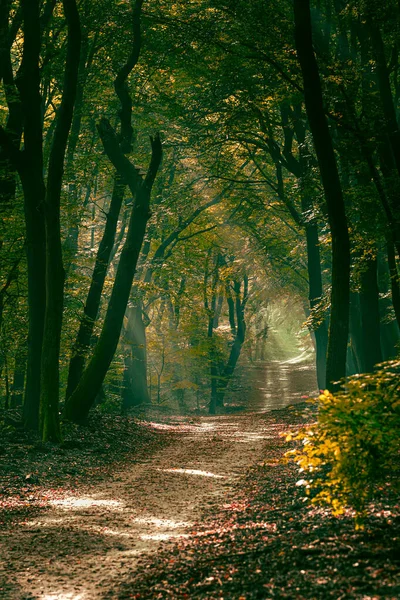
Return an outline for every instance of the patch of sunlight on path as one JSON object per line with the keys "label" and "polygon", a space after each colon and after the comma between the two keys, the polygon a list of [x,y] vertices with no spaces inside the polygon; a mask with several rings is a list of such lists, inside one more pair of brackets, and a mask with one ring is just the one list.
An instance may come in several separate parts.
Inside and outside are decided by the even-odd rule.
{"label": "patch of sunlight on path", "polygon": [[50,593],[52,594],[47,594],[41,597],[41,600],[84,600],[85,596],[85,594],[79,593],[80,594],[70,593],[54,593],[56,594]]}
{"label": "patch of sunlight on path", "polygon": [[223,479],[227,476],[215,474],[211,472],[196,469],[174,468],[169,468],[167,469],[162,469],[163,472],[171,473],[184,474],[194,475],[206,477],[210,477],[214,478]]}
{"label": "patch of sunlight on path", "polygon": [[119,501],[107,499],[97,499],[89,497],[80,497],[70,496],[62,499],[58,499],[50,500],[48,504],[58,507],[68,509],[79,509],[83,508],[106,507],[112,509],[122,509],[123,503]]}

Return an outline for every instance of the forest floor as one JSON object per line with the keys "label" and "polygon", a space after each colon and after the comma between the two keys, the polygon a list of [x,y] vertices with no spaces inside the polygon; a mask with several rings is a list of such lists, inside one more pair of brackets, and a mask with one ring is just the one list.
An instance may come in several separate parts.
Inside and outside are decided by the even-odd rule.
{"label": "forest floor", "polygon": [[11,428],[3,432],[0,460],[2,484],[0,507],[1,551],[0,598],[12,600],[65,600],[186,598],[249,600],[253,598],[327,599],[398,599],[400,595],[400,515],[398,499],[386,495],[374,504],[363,531],[355,531],[351,514],[335,519],[322,509],[313,509],[303,501],[303,492],[295,484],[298,477],[295,467],[278,462],[288,445],[279,433],[314,419],[310,405],[301,404],[279,411],[190,418],[166,418],[139,424],[132,419],[93,416],[90,428],[71,428],[62,447],[44,446]]}

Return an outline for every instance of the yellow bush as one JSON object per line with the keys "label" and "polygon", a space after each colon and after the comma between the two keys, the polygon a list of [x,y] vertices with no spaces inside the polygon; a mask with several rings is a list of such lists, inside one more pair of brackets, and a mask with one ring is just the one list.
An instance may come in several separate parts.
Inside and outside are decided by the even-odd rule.
{"label": "yellow bush", "polygon": [[286,453],[286,458],[298,465],[302,477],[296,485],[303,486],[312,503],[329,505],[334,515],[341,515],[347,506],[355,510],[357,527],[361,524],[366,512],[368,503],[381,485],[396,485],[396,475],[399,469],[400,429],[400,361],[391,361],[380,365],[374,373],[354,376],[345,380],[343,384],[343,391],[333,395],[326,390],[314,402],[318,403],[318,418],[315,424],[287,435],[286,440],[298,440],[302,445]]}

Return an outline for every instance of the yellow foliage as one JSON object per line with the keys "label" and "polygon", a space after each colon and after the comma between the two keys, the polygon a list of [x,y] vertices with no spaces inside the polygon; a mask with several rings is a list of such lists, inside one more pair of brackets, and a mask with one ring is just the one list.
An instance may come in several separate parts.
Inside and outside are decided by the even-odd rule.
{"label": "yellow foliage", "polygon": [[297,448],[286,453],[285,457],[287,461],[294,461],[302,474],[304,484],[313,504],[328,505],[335,516],[342,515],[346,506],[354,509],[356,516],[356,526],[360,528],[370,500],[382,481],[394,485],[395,478],[388,482],[387,477],[398,469],[398,458],[400,447],[398,432],[400,428],[400,395],[398,382],[400,371],[400,361],[391,361],[381,365],[375,373],[355,376],[346,380],[343,385],[344,390],[334,395],[325,389],[316,401],[319,410],[317,424],[286,434],[286,441],[296,440],[301,443]]}

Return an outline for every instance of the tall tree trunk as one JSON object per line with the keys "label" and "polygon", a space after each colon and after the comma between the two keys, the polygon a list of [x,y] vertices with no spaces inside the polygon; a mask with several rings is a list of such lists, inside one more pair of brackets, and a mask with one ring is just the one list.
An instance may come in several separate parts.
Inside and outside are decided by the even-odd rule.
{"label": "tall tree trunk", "polygon": [[42,121],[42,107],[40,91],[40,72],[39,68],[41,40],[39,0],[22,0],[21,4],[24,24],[24,39],[23,54],[18,85],[22,103],[24,138],[24,150],[21,159],[17,165],[24,193],[24,204],[26,227],[26,243],[28,274],[28,312],[29,320],[27,376],[24,405],[24,423],[27,428],[37,429],[39,425],[41,362],[46,295],[45,286],[45,235],[44,212],[45,186],[43,178]]}
{"label": "tall tree trunk", "polygon": [[398,326],[400,327],[400,292],[399,277],[398,270],[396,262],[395,249],[392,240],[388,238],[387,243],[387,258],[390,278],[392,301],[393,306]]}
{"label": "tall tree trunk", "polygon": [[[376,70],[379,90],[384,117],[385,125],[385,131],[388,137],[398,175],[400,175],[400,130],[398,125],[389,76],[389,72],[386,61],[384,45],[379,27],[373,15],[376,10],[375,6],[368,6],[371,0],[367,1],[366,20],[369,31],[370,39],[376,64]],[[396,219],[399,223],[400,213],[400,207],[398,201],[395,208],[396,212]]]}
{"label": "tall tree trunk", "polygon": [[224,399],[227,388],[234,372],[241,353],[242,347],[245,340],[246,329],[245,314],[245,308],[248,296],[248,279],[245,275],[243,285],[243,294],[241,298],[241,284],[237,279],[234,283],[235,303],[236,320],[237,324],[236,331],[236,335],[233,342],[227,362],[218,381],[217,400],[216,405],[221,409],[224,405]]}
{"label": "tall tree trunk", "polygon": [[[86,357],[97,318],[106,275],[114,245],[119,216],[125,192],[126,182],[123,176],[117,171],[114,175],[113,189],[111,202],[102,239],[97,253],[95,265],[82,319],[74,346],[69,368],[66,398],[68,399],[76,388],[82,375]],[[131,51],[126,62],[119,70],[114,81],[114,87],[120,102],[120,128],[119,141],[121,150],[125,155],[131,151],[133,134],[132,122],[132,102],[129,92],[127,82],[128,77],[138,62],[141,48],[141,12],[143,0],[136,0],[132,12],[132,19],[133,41]],[[69,151],[73,152],[73,144]]]}
{"label": "tall tree trunk", "polygon": [[312,42],[312,32],[309,0],[294,0],[295,28],[296,47],[303,77],[306,110],[314,143],[327,205],[328,217],[332,239],[332,281],[331,308],[327,360],[327,386],[333,390],[337,387],[334,383],[345,376],[349,320],[350,276],[350,244],[343,195],[332,142],[324,110],[321,84]]}
{"label": "tall tree trunk", "polygon": [[[311,311],[316,310],[322,301],[323,291],[319,245],[318,228],[316,224],[306,223],[306,230],[307,256],[307,263],[309,283],[309,304]],[[325,389],[326,385],[326,358],[328,342],[328,331],[327,322],[324,316],[321,316],[313,328],[315,334],[317,379],[319,389]]]}
{"label": "tall tree trunk", "polygon": [[81,421],[86,418],[99,390],[113,358],[117,346],[134,276],[150,213],[150,199],[152,187],[161,162],[162,152],[161,142],[158,135],[151,140],[152,150],[152,157],[146,178],[143,180],[138,171],[123,154],[111,125],[104,118],[99,126],[99,130],[105,150],[109,158],[121,176],[126,180],[134,198],[134,202],[125,243],[120,258],[110,300],[100,336],[94,350],[93,355],[87,366],[77,387],[66,403],[65,412],[66,417],[74,421]]}
{"label": "tall tree trunk", "polygon": [[65,67],[63,93],[49,159],[47,189],[44,206],[46,243],[46,303],[41,370],[40,423],[40,430],[44,441],[59,441],[61,437],[59,421],[59,363],[64,291],[64,270],[63,266],[60,221],[60,204],[66,148],[72,120],[77,88],[81,39],[80,20],[75,0],[63,0],[64,13],[68,28],[67,54]]}
{"label": "tall tree trunk", "polygon": [[377,261],[376,257],[367,257],[365,268],[361,275],[361,286],[360,301],[361,311],[362,333],[365,366],[366,372],[371,372],[376,364],[382,362],[380,321],[379,294],[377,279]]}
{"label": "tall tree trunk", "polygon": [[26,227],[26,245],[28,276],[28,317],[29,321],[28,342],[27,369],[23,416],[25,428],[37,430],[39,425],[40,385],[41,361],[46,295],[45,290],[45,233],[43,213],[43,205],[45,193],[45,188],[42,178],[35,172],[28,169],[21,174],[22,186],[24,190],[25,219]]}

